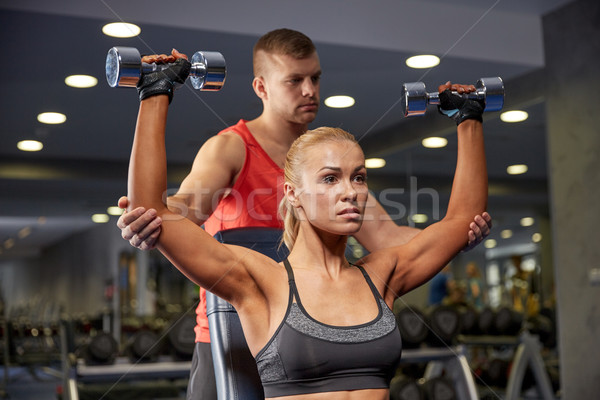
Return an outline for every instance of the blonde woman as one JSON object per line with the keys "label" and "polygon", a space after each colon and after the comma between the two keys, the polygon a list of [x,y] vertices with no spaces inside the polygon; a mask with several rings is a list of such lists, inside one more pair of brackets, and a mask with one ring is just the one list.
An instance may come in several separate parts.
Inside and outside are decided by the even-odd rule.
{"label": "blonde woman", "polygon": [[[428,227],[403,246],[375,251],[352,266],[344,257],[347,237],[360,229],[368,195],[367,179],[363,152],[351,134],[336,128],[320,128],[301,135],[291,147],[286,159],[283,209],[285,226],[284,240],[290,251],[288,259],[280,263],[249,249],[220,243],[191,221],[170,212],[161,198],[166,189],[166,157],[165,142],[166,106],[156,107],[157,102],[169,103],[169,95],[149,88],[150,96],[142,96],[134,140],[129,173],[129,190],[130,208],[154,209],[163,221],[157,247],[189,279],[231,303],[237,310],[250,350],[256,359],[266,398],[273,399],[385,400],[389,397],[389,383],[401,354],[401,338],[390,308],[396,298],[426,282],[444,267],[467,243],[470,222],[486,209],[487,181],[481,119],[482,104],[451,94],[450,89],[461,93],[476,90],[473,86],[448,84],[439,86],[444,111],[456,121],[459,141],[456,172],[447,214],[441,221]],[[166,75],[174,82],[186,74],[184,67]],[[143,79],[139,89],[143,94],[145,83]],[[147,84],[153,86],[157,80],[149,79]]]}

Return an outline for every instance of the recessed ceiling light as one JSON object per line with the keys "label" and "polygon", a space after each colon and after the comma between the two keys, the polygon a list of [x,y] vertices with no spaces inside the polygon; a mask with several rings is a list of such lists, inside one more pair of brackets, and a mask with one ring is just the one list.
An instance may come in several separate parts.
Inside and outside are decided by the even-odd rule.
{"label": "recessed ceiling light", "polygon": [[47,124],[60,124],[65,122],[66,121],[66,117],[64,114],[55,112],[45,112],[38,115],[37,118],[39,122]]}
{"label": "recessed ceiling light", "polygon": [[523,164],[516,164],[507,167],[507,173],[511,175],[517,175],[527,173],[528,169],[527,165]]}
{"label": "recessed ceiling light", "polygon": [[109,217],[107,214],[93,214],[91,218],[93,222],[98,223],[104,223],[108,222],[110,218]]}
{"label": "recessed ceiling light", "polygon": [[429,137],[422,140],[422,145],[427,148],[441,148],[446,146],[448,142],[446,138],[440,137]]}
{"label": "recessed ceiling light", "polygon": [[432,55],[419,55],[408,58],[406,61],[407,66],[412,68],[419,69],[429,68],[439,65],[440,61],[439,57]]}
{"label": "recessed ceiling light", "polygon": [[525,217],[520,220],[520,225],[524,227],[532,226],[533,225],[535,221],[534,218],[530,217]]}
{"label": "recessed ceiling light", "polygon": [[22,151],[26,151],[33,152],[42,150],[43,146],[44,145],[40,142],[36,140],[23,140],[17,143],[17,148]]}
{"label": "recessed ceiling light", "polygon": [[30,235],[32,231],[31,227],[24,227],[19,231],[17,235],[19,239],[23,239]]}
{"label": "recessed ceiling light", "polygon": [[110,23],[102,27],[102,31],[105,35],[113,37],[123,38],[134,37],[140,34],[141,30],[136,24],[118,22],[116,23]]}
{"label": "recessed ceiling light", "polygon": [[494,239],[488,239],[484,241],[484,246],[489,249],[491,248],[495,248],[497,245],[497,241]]}
{"label": "recessed ceiling light", "polygon": [[501,238],[506,239],[510,238],[514,235],[513,234],[512,230],[508,229],[504,229],[506,230],[502,230],[500,234],[501,236]]}
{"label": "recessed ceiling light", "polygon": [[344,95],[338,95],[334,96],[331,96],[324,100],[324,104],[331,108],[347,108],[353,106],[355,102],[354,98]]}
{"label": "recessed ceiling light", "polygon": [[65,78],[65,84],[71,87],[80,88],[88,88],[96,86],[98,82],[97,78],[87,75],[71,75]]}
{"label": "recessed ceiling light", "polygon": [[110,215],[117,216],[121,216],[119,215],[123,214],[124,210],[116,206],[110,206],[112,207],[108,207],[107,212]]}
{"label": "recessed ceiling light", "polygon": [[428,221],[428,216],[425,214],[413,214],[411,218],[413,222],[418,223],[424,223]]}
{"label": "recessed ceiling light", "polygon": [[502,121],[510,123],[521,122],[527,119],[528,117],[528,113],[524,111],[517,110],[513,110],[511,111],[507,111],[503,113],[502,113],[500,117]]}
{"label": "recessed ceiling light", "polygon": [[385,166],[386,165],[386,161],[384,159],[380,158],[370,158],[365,160],[365,167],[370,169],[381,168]]}
{"label": "recessed ceiling light", "polygon": [[542,238],[542,235],[539,233],[534,233],[532,236],[532,240],[534,243],[538,243],[541,242]]}

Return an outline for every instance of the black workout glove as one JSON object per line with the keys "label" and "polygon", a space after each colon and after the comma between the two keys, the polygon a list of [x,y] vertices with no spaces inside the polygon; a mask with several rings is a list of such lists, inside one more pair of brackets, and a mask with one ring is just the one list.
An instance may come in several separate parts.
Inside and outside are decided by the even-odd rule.
{"label": "black workout glove", "polygon": [[167,94],[169,98],[169,103],[171,103],[173,96],[173,91],[183,85],[189,74],[191,67],[191,63],[187,60],[183,58],[179,58],[174,63],[170,63],[168,67],[162,70],[144,74],[136,86],[139,96],[140,101],[155,95]]}
{"label": "black workout glove", "polygon": [[483,100],[470,99],[454,93],[447,89],[439,94],[440,104],[438,107],[439,112],[449,117],[455,121],[457,125],[468,119],[473,119],[482,122],[482,114],[485,108],[485,104]]}

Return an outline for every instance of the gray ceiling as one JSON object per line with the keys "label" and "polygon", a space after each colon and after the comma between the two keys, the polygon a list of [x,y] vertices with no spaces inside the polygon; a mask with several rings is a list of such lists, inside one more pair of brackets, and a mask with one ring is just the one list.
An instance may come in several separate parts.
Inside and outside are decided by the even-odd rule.
{"label": "gray ceiling", "polygon": [[[64,237],[92,226],[91,214],[104,211],[126,192],[126,169],[138,103],[135,90],[107,87],[104,76],[104,59],[110,46],[135,46],[143,53],[168,52],[173,46],[190,55],[199,50],[219,50],[227,60],[228,75],[224,89],[218,93],[196,92],[189,85],[178,91],[170,111],[167,144],[172,187],[184,177],[197,150],[207,138],[240,118],[251,119],[259,114],[262,106],[252,91],[251,49],[258,36],[274,28],[288,27],[307,33],[318,46],[323,72],[321,98],[336,94],[350,94],[357,100],[353,109],[335,110],[322,106],[314,125],[341,126],[358,136],[367,156],[385,157],[388,166],[370,172],[371,189],[378,191],[388,188],[391,209],[397,200],[431,215],[436,207],[429,195],[409,196],[410,176],[417,176],[417,189],[433,188],[444,205],[453,168],[456,144],[452,124],[433,110],[424,117],[407,120],[402,116],[399,99],[402,82],[424,81],[430,91],[447,80],[473,84],[479,77],[502,76],[506,87],[505,109],[520,108],[529,112],[530,118],[522,124],[501,123],[496,112],[485,116],[490,182],[490,210],[496,222],[495,236],[501,229],[515,225],[520,215],[547,213],[545,114],[542,81],[544,67],[542,17],[570,0],[431,0],[341,1],[329,0],[294,2],[225,0],[218,2],[183,0],[170,2],[152,0],[14,1],[0,0],[0,48],[5,57],[1,76],[0,187],[0,259],[29,254]],[[100,32],[104,23],[122,20],[139,24],[143,30],[140,37],[128,39],[109,38]],[[406,57],[430,52],[443,58],[440,65],[430,70],[412,70],[404,64]],[[63,83],[69,74],[91,74],[99,79],[98,87],[74,90]],[[35,116],[43,111],[58,111],[67,115],[67,123],[55,126],[39,124]],[[440,150],[422,149],[420,139],[431,134],[448,136],[449,146]],[[42,140],[45,149],[36,153],[22,153],[15,144],[23,138]],[[529,164],[528,174],[509,178],[505,166],[516,163]],[[17,232],[29,225],[33,232],[22,240]],[[531,232],[524,232],[512,242],[528,241]],[[3,243],[11,237],[16,245],[7,250]]]}

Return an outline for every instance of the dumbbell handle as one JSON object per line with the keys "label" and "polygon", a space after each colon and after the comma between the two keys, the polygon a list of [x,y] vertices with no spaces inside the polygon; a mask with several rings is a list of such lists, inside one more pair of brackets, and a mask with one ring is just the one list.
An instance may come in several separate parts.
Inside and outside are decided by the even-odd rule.
{"label": "dumbbell handle", "polygon": [[[480,88],[473,92],[467,93],[459,93],[455,91],[452,91],[453,94],[458,95],[464,98],[475,100],[485,100],[486,94],[484,89]],[[433,105],[440,105],[439,92],[426,93],[428,104]]]}
{"label": "dumbbell handle", "polygon": [[[173,63],[149,63],[141,62],[141,70],[142,74],[146,74],[150,73],[164,70],[168,68]],[[206,73],[206,65],[200,62],[192,63],[189,75],[194,77],[203,78]]]}

